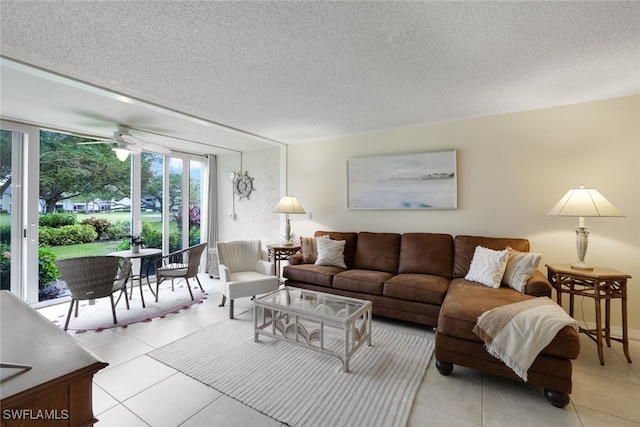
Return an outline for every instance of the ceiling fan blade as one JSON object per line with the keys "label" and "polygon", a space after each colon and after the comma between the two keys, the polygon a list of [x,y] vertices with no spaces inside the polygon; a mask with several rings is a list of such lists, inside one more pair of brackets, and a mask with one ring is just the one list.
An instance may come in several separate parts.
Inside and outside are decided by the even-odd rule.
{"label": "ceiling fan blade", "polygon": [[108,140],[102,140],[86,142],[81,142],[77,144],[80,145],[86,145],[103,144],[107,144],[111,143],[112,144],[116,142],[110,139]]}
{"label": "ceiling fan blade", "polygon": [[144,149],[144,150],[160,154],[171,154],[171,150],[163,146],[151,143],[145,142],[138,145]]}
{"label": "ceiling fan blade", "polygon": [[172,152],[167,148],[156,144],[150,143],[140,138],[134,136],[129,133],[121,131],[123,130],[119,128],[119,136],[121,140],[126,142],[130,146],[128,147],[135,146],[140,147],[145,150],[148,151],[163,154],[169,154]]}
{"label": "ceiling fan blade", "polygon": [[142,147],[141,147],[138,145],[131,144],[127,144],[124,148],[125,148],[131,151],[132,154],[140,154],[142,151]]}
{"label": "ceiling fan blade", "polygon": [[122,133],[119,135],[122,140],[130,144],[144,144],[146,141],[143,140],[128,133]]}

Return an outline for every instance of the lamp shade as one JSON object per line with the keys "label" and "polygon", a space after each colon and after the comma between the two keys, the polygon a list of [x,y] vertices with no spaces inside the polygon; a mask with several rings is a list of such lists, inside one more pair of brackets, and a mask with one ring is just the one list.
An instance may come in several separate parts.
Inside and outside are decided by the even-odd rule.
{"label": "lamp shade", "polygon": [[275,210],[276,213],[295,214],[305,214],[305,211],[295,196],[284,196],[280,201],[277,206]]}
{"label": "lamp shade", "polygon": [[111,149],[116,153],[116,155],[119,160],[124,162],[127,158],[131,152],[129,149],[120,147],[115,147]]}
{"label": "lamp shade", "polygon": [[585,188],[582,185],[578,188],[570,189],[564,196],[547,214],[551,216],[593,217],[623,217],[624,215],[603,196],[597,190],[590,188]]}

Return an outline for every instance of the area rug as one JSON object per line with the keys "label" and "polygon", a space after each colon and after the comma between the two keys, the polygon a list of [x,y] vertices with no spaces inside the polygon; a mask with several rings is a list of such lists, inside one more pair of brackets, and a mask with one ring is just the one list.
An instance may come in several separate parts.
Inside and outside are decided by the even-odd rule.
{"label": "area rug", "polygon": [[[192,286],[194,300],[191,299],[187,286],[182,282],[176,282],[175,291],[171,291],[171,282],[161,283],[159,301],[155,303],[155,298],[145,283],[143,287],[143,293],[146,308],[142,307],[139,288],[135,287],[133,291],[133,298],[129,301],[131,309],[127,310],[123,296],[116,306],[116,315],[118,322],[114,325],[112,315],[110,299],[108,297],[95,300],[93,306],[86,300],[80,302],[78,318],[72,314],[68,329],[80,333],[91,331],[101,331],[105,329],[123,327],[140,322],[148,322],[156,318],[161,318],[171,313],[177,313],[181,310],[187,309],[194,304],[202,303],[207,298],[207,294],[202,292],[197,285]],[[46,316],[63,329],[70,303],[62,304],[62,309],[54,315]],[[113,294],[116,299],[120,293]]]}
{"label": "area rug", "polygon": [[253,342],[253,323],[228,319],[147,354],[153,358],[286,425],[311,427],[338,426],[406,426],[414,399],[433,354],[434,344],[432,340],[381,328],[373,328],[371,347],[363,346],[351,359],[348,373],[343,372],[341,361],[337,358],[292,344],[261,336],[259,342]]}

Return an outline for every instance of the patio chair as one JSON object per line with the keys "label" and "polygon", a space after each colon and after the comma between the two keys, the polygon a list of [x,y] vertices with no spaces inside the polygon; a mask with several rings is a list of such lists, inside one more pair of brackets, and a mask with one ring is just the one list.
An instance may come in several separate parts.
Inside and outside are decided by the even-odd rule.
{"label": "patio chair", "polygon": [[275,263],[262,260],[261,242],[257,240],[250,241],[217,242],[217,250],[219,261],[219,271],[223,294],[220,307],[224,307],[227,298],[229,298],[230,313],[229,318],[234,319],[234,299],[249,297],[274,291],[279,288],[279,279],[275,275]]}
{"label": "patio chair", "polygon": [[[130,309],[126,288],[126,284],[131,272],[131,262],[125,258],[110,256],[89,256],[59,260],[55,262],[71,294],[71,303],[63,330],[67,330],[73,308],[75,303],[75,317],[77,317],[80,300],[91,300],[110,296],[114,325],[117,321],[115,307],[124,294],[127,309]],[[120,291],[119,299],[114,302],[113,293]]]}
{"label": "patio chair", "polygon": [[158,302],[160,284],[167,279],[171,279],[172,287],[172,292],[174,289],[174,279],[185,279],[192,300],[194,299],[191,287],[188,279],[195,278],[201,291],[205,292],[197,276],[203,252],[207,246],[207,243],[202,243],[182,250],[174,252],[156,260],[155,264],[156,278],[156,302]]}

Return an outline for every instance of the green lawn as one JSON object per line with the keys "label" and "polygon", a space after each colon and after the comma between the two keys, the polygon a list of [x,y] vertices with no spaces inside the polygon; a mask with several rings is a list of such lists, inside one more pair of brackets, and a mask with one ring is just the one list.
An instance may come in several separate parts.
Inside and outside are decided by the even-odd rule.
{"label": "green lawn", "polygon": [[[104,241],[73,245],[51,247],[51,249],[56,255],[58,259],[62,259],[83,256],[105,255],[116,250],[121,241]],[[130,218],[130,212],[115,212],[111,213],[79,214],[76,215],[78,223],[87,218],[93,217],[106,219],[113,223],[123,221],[129,222]],[[155,213],[143,212],[141,216],[143,223],[147,223],[151,224],[154,230],[162,232],[162,217],[160,213]],[[10,225],[10,214],[6,213],[0,213],[0,226]],[[177,231],[177,224],[173,220],[170,224],[170,231]]]}
{"label": "green lawn", "polygon": [[6,213],[2,212],[4,213],[0,213],[0,226],[9,226],[10,224],[10,214],[8,213]]}
{"label": "green lawn", "polygon": [[107,255],[108,253],[116,251],[116,248],[122,241],[107,241],[105,242],[95,242],[91,243],[51,247],[51,249],[56,255],[56,259],[62,259],[73,258],[83,256],[92,256]]}

